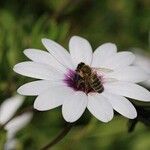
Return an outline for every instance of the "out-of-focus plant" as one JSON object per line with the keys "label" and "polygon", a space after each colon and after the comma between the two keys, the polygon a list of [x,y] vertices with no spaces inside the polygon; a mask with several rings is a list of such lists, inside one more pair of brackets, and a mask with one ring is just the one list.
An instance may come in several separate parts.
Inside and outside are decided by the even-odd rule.
{"label": "out-of-focus plant", "polygon": [[15,137],[17,132],[23,128],[23,127],[29,123],[33,115],[31,112],[27,112],[23,113],[24,112],[17,114],[16,112],[18,109],[22,104],[24,100],[24,97],[20,96],[21,95],[17,95],[5,100],[0,106],[0,136],[1,134],[0,143],[0,148],[5,150],[16,149],[18,141]]}

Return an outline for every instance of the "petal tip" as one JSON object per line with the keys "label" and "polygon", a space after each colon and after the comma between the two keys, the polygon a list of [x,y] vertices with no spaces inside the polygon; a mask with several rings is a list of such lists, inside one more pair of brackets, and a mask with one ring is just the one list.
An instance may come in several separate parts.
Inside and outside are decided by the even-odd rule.
{"label": "petal tip", "polygon": [[135,114],[128,119],[133,119],[137,118],[137,113]]}
{"label": "petal tip", "polygon": [[22,52],[26,55],[32,50],[28,48],[29,49],[26,49]]}
{"label": "petal tip", "polygon": [[67,119],[63,117],[66,122],[71,123],[76,122],[73,120]]}
{"label": "petal tip", "polygon": [[47,41],[48,41],[50,40],[46,38],[42,38],[41,40],[44,45]]}
{"label": "petal tip", "polygon": [[19,74],[20,74],[20,64],[19,63],[17,64],[13,67],[13,71]]}
{"label": "petal tip", "polygon": [[103,123],[107,123],[111,121],[113,118],[112,116],[112,118],[108,118],[101,120]]}
{"label": "petal tip", "polygon": [[76,121],[77,120],[74,120],[63,115],[64,120],[69,123],[72,123]]}
{"label": "petal tip", "polygon": [[13,68],[13,71],[17,73],[17,65],[18,67],[17,63]]}
{"label": "petal tip", "polygon": [[137,112],[135,108],[135,111],[128,116],[124,116],[130,119],[134,119],[137,118]]}
{"label": "petal tip", "polygon": [[[33,108],[39,111],[46,111],[50,110],[50,108],[44,107],[40,106],[42,105],[37,101],[37,99],[34,101]],[[37,98],[38,98],[38,97],[37,96]]]}
{"label": "petal tip", "polygon": [[17,93],[21,95],[24,95],[22,91],[22,88],[20,86],[17,90]]}
{"label": "petal tip", "polygon": [[80,36],[76,35],[75,35],[71,37],[70,39],[71,43],[73,41],[87,41],[88,43],[88,40]]}
{"label": "petal tip", "polygon": [[110,45],[117,47],[115,43],[111,42],[107,42],[103,44]]}
{"label": "petal tip", "polygon": [[82,38],[81,37],[77,35],[73,35],[70,39],[78,38]]}
{"label": "petal tip", "polygon": [[46,110],[40,107],[39,106],[36,101],[35,101],[33,105],[33,108],[39,111],[44,111]]}

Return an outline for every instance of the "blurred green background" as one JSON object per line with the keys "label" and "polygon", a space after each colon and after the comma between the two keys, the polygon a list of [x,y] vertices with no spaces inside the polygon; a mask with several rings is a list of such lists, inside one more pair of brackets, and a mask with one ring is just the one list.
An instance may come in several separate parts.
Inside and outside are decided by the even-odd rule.
{"label": "blurred green background", "polygon": [[[30,48],[44,49],[41,43],[41,38],[49,38],[55,40],[67,48],[68,48],[68,40],[73,35],[77,35],[82,36],[89,40],[92,45],[93,49],[105,42],[112,42],[117,44],[119,50],[127,50],[133,47],[142,48],[146,53],[150,53],[150,36],[150,0],[120,0],[116,1],[112,0],[1,0],[0,3],[0,94],[0,104],[7,98],[15,94],[18,87],[31,79],[17,75],[12,70],[13,66],[17,63],[27,59],[23,54],[23,49]],[[132,133],[127,132],[128,129],[127,124],[129,120],[120,116],[115,117],[110,123],[105,124],[92,117],[89,112],[86,112],[67,136],[58,144],[51,149],[57,150],[115,150],[150,150],[150,128],[139,122]],[[61,114],[61,108],[56,109],[45,112],[35,112],[34,118],[30,124],[17,134],[17,137],[19,141],[18,150],[37,150],[42,146],[48,143],[62,129],[65,124]],[[26,107],[32,105],[34,101],[35,97],[27,97],[23,107]]]}

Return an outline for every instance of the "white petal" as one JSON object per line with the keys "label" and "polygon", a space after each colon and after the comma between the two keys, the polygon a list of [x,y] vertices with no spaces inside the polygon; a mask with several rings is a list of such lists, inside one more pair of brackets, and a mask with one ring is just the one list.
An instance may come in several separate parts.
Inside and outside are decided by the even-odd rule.
{"label": "white petal", "polygon": [[17,95],[15,96],[5,100],[0,106],[0,124],[3,124],[7,122],[15,113],[19,107],[20,107],[24,100],[24,97],[20,96],[21,95]]}
{"label": "white petal", "polygon": [[35,62],[25,61],[27,62],[23,62],[18,64],[14,66],[13,70],[19,74],[30,77],[39,79],[52,80],[59,80],[63,79],[63,77],[64,75],[55,69],[47,65],[41,64]]}
{"label": "white petal", "polygon": [[138,85],[133,83],[125,82],[117,81],[119,82],[105,83],[104,85],[104,89],[111,93],[124,96],[127,97],[137,100],[143,101],[147,102],[150,101],[150,92],[146,89]]}
{"label": "white petal", "polygon": [[138,67],[134,66],[126,66],[128,67],[118,69],[113,72],[106,74],[106,77],[109,78],[114,78],[121,81],[128,81],[137,83],[140,82],[147,80],[149,77],[150,76],[143,71],[143,70]]}
{"label": "white petal", "polygon": [[108,58],[107,61],[106,61],[100,66],[105,68],[116,69],[121,68],[132,64],[135,58],[134,54],[130,52],[120,52],[118,53],[117,53],[111,57]]}
{"label": "white petal", "polygon": [[92,67],[101,67],[101,65],[107,60],[111,58],[109,57],[112,57],[115,53],[116,55],[117,49],[117,48],[115,44],[111,43],[106,43],[102,45],[97,48],[94,52],[93,56]]}
{"label": "white petal", "polygon": [[147,73],[149,74],[149,80],[142,82],[142,85],[147,86],[145,87],[150,88],[150,57],[143,54],[144,53],[138,53],[140,54],[136,53],[135,54],[136,58],[134,62],[134,65],[136,65],[142,69]]}
{"label": "white petal", "polygon": [[25,55],[30,59],[35,62],[45,64],[52,66],[52,67],[57,69],[63,72],[64,73],[65,73],[67,69],[61,64],[49,53],[41,50],[35,49],[26,49],[24,52]]}
{"label": "white petal", "polygon": [[43,111],[49,110],[57,107],[63,104],[63,103],[65,99],[69,99],[71,98],[71,94],[74,92],[71,88],[63,86],[54,86],[56,87],[51,87],[46,91],[39,95],[36,99],[34,103],[34,108],[38,110]]}
{"label": "white petal", "polygon": [[109,122],[113,117],[113,109],[109,102],[108,101],[105,97],[99,94],[95,94],[96,93],[92,94],[89,94],[88,99],[88,105],[87,107],[90,112],[98,119],[103,122]]}
{"label": "white petal", "polygon": [[8,123],[5,127],[5,129],[6,129],[8,133],[7,132],[8,136],[9,139],[14,137],[16,133],[29,123],[29,122],[31,119],[33,115],[32,113],[28,112],[29,113],[25,113],[15,118]]}
{"label": "white petal", "polygon": [[85,93],[81,92],[75,92],[71,95],[73,96],[67,97],[69,98],[65,100],[62,107],[62,112],[64,119],[68,122],[74,122],[79,119],[85,110],[87,105],[87,97]]}
{"label": "white petal", "polygon": [[105,98],[106,97],[111,104],[114,109],[121,114],[126,117],[130,119],[133,119],[137,117],[137,112],[135,108],[131,102],[125,98],[125,97],[109,93],[104,91],[102,94]]}
{"label": "white petal", "polygon": [[27,83],[21,86],[17,91],[19,94],[24,95],[29,95],[33,96],[35,95],[39,95],[53,86],[60,85],[64,84],[60,82],[56,82],[44,80],[38,80],[40,81],[35,81]]}
{"label": "white petal", "polygon": [[72,69],[74,69],[74,67],[72,63],[72,61],[70,55],[67,51],[67,50],[57,43],[49,39],[42,39],[42,42],[45,47],[50,53],[53,57],[57,59],[58,63],[59,62],[67,68]]}
{"label": "white petal", "polygon": [[15,150],[17,146],[17,142],[18,142],[16,139],[12,138],[13,139],[8,139],[5,144],[4,146],[4,150]]}
{"label": "white petal", "polygon": [[137,65],[138,66],[142,69],[149,74],[150,74],[150,68],[149,70],[150,66],[150,57],[143,54],[144,53],[139,54],[135,53],[136,59],[135,57],[134,65]]}
{"label": "white petal", "polygon": [[89,42],[85,39],[78,36],[74,36],[70,39],[69,44],[69,46],[70,54],[75,65],[76,66],[81,62],[83,62],[88,65],[91,65],[92,57],[92,48]]}

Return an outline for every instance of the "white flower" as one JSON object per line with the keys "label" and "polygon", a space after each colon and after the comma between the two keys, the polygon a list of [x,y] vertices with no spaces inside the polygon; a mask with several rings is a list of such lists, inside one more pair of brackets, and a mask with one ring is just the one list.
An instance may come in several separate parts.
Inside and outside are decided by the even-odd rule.
{"label": "white flower", "polygon": [[16,95],[12,97],[5,100],[0,106],[0,124],[4,124],[15,114],[17,110],[22,104],[24,100],[24,97],[19,95]]}
{"label": "white flower", "polygon": [[4,150],[12,150],[16,149],[16,146],[18,142],[17,139],[13,138],[15,139],[9,139],[11,140],[8,139],[4,146]]}
{"label": "white flower", "polygon": [[[131,119],[135,118],[137,116],[137,112],[132,104],[126,97],[143,101],[150,101],[150,92],[144,88],[136,84],[137,83],[148,79],[148,75],[139,68],[131,65],[135,59],[134,55],[130,52],[117,52],[116,44],[108,43],[104,44],[100,46],[92,53],[92,49],[90,43],[85,39],[77,36],[73,36],[69,42],[69,49],[70,53],[64,48],[55,42],[46,38],[41,41],[48,51],[48,52],[43,51],[35,49],[25,49],[24,54],[32,61],[28,61],[17,64],[14,68],[14,71],[22,75],[38,79],[40,80],[31,82],[26,84],[22,86],[18,89],[18,93],[25,95],[33,95],[37,96],[37,97],[34,103],[34,108],[38,110],[43,111],[49,110],[62,105],[62,112],[64,119],[68,122],[73,122],[79,119],[85,110],[87,108],[95,117],[103,122],[107,122],[111,120],[114,114],[113,109],[115,110],[124,116]],[[101,89],[100,93],[94,91],[89,84],[85,84],[85,80],[83,80],[77,71],[77,67],[81,62],[86,63],[84,64],[89,65],[99,79],[99,84],[101,84]],[[80,84],[78,83],[81,78],[83,82]]]}
{"label": "white flower", "polygon": [[143,85],[149,88],[150,88],[150,56],[148,56],[141,52],[143,51],[139,49],[134,49],[136,50],[135,53],[136,58],[133,64],[140,67],[142,69],[148,74],[149,74],[149,80],[142,82]]}
{"label": "white flower", "polygon": [[[32,113],[28,112],[14,118],[5,125],[5,127],[4,127],[7,132],[7,140],[5,146],[5,150],[15,149],[17,141],[15,138],[16,133],[20,130],[27,124],[28,124],[32,117]],[[0,123],[1,125],[5,124],[8,120],[12,118],[16,112],[23,102],[25,97],[18,95],[15,96],[5,100],[0,106]]]}

